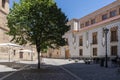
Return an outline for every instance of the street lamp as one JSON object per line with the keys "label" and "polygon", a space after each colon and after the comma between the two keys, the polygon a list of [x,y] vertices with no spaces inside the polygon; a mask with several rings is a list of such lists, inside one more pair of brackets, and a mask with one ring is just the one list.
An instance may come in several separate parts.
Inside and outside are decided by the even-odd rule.
{"label": "street lamp", "polygon": [[107,53],[107,34],[109,30],[110,29],[105,28],[104,30],[105,36],[105,42],[106,48],[105,53],[106,51],[105,58],[105,66],[107,69],[108,65],[107,58],[108,58]]}

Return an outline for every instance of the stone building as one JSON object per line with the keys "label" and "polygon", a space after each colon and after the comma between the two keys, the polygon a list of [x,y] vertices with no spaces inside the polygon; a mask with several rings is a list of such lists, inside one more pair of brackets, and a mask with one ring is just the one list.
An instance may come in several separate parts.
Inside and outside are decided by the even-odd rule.
{"label": "stone building", "polygon": [[[8,31],[7,25],[7,21],[6,17],[9,12],[9,0],[0,0],[0,43],[8,43],[9,42],[9,38],[10,38],[7,34],[6,36],[6,32]],[[1,54],[0,58],[4,58],[9,54],[5,54],[9,51],[7,50],[9,49],[1,47],[0,50],[0,54]]]}
{"label": "stone building", "polygon": [[[107,28],[109,30],[107,34],[107,53],[108,57],[114,57],[119,56],[120,58],[120,0],[117,0],[112,3],[102,8],[97,10],[94,12],[83,17],[79,19],[73,19],[68,22],[68,26],[69,25],[71,26],[71,30],[67,32],[64,36],[68,41],[68,48],[65,48],[64,46],[64,54],[68,54],[71,58],[81,58],[90,57],[94,58],[99,57],[105,57],[105,50],[106,50],[105,46],[105,42],[106,38],[105,39],[105,34],[104,30]],[[67,53],[66,51],[67,49]]]}
{"label": "stone building", "polygon": [[9,42],[9,36],[5,34],[8,30],[7,25],[7,21],[6,17],[9,12],[9,0],[0,0],[0,42]]}
{"label": "stone building", "polygon": [[[31,60],[35,59],[33,60],[37,59],[37,56],[36,51],[34,46],[26,45],[28,46],[16,47],[12,48],[14,47],[5,46],[7,47],[3,46],[0,46],[0,59],[4,59],[19,60]],[[0,44],[5,43],[10,43],[11,38],[12,37],[6,34],[9,30],[7,26],[7,18],[6,20],[7,15],[9,12],[9,0],[0,0]],[[21,52],[20,52],[20,49],[24,49],[27,51]],[[34,52],[32,55],[31,52],[26,50],[33,50]]]}

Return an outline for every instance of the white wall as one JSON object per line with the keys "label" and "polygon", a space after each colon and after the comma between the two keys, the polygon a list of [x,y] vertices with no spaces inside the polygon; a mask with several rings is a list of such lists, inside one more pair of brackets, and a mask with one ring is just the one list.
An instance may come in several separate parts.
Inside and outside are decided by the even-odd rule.
{"label": "white wall", "polygon": [[[105,55],[105,46],[102,45],[103,35],[103,28],[108,28],[109,29],[113,27],[118,26],[119,30],[118,28],[119,32],[118,30],[118,39],[119,37],[118,42],[114,43],[111,43],[110,40],[110,36],[111,34],[110,29],[107,36],[107,41],[108,39],[107,43],[108,47],[108,51],[107,52],[109,53],[107,53],[109,57],[111,54],[111,46],[113,45],[117,45],[118,47],[118,54],[120,57],[120,21],[115,21],[117,22],[111,22],[111,23],[100,26],[98,26],[95,28],[88,31],[87,30],[89,38],[88,39],[89,43],[89,47],[87,49],[86,44],[86,40],[87,42],[86,37],[86,32],[81,33],[77,34],[76,35],[76,49],[74,48],[75,46],[73,43],[72,32],[67,35],[69,44],[69,48],[71,56],[72,57],[79,57],[79,49],[83,49],[83,56],[85,57],[89,57],[93,55],[92,50],[94,47],[97,47],[98,52],[97,53],[98,57],[104,57]],[[92,34],[93,32],[97,32],[98,44],[96,45],[90,45],[92,42]],[[80,47],[79,44],[79,38],[82,34],[83,38],[83,47]]]}

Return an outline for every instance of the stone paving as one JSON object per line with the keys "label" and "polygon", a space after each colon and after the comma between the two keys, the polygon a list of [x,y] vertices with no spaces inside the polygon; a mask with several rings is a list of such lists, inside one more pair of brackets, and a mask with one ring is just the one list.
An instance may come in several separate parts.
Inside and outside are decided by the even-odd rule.
{"label": "stone paving", "polygon": [[76,63],[75,60],[70,60],[72,61],[66,60],[65,60],[57,59],[59,60],[55,59],[49,59],[51,60],[47,59],[45,60],[48,62],[50,63],[48,64],[58,65],[63,67],[68,70],[72,73],[74,74],[82,80],[120,80],[120,71],[117,70],[120,69],[120,67],[116,67],[112,66],[110,62],[109,61],[109,66],[108,68],[102,67],[101,68],[100,64],[93,64],[95,63],[90,64],[86,64],[82,61],[77,60],[79,61]]}
{"label": "stone paving", "polygon": [[118,72],[118,67],[110,67],[106,68],[104,67],[100,67],[100,65],[98,64],[89,64],[77,63],[73,63],[71,64],[63,65],[63,67],[67,69],[79,77],[83,80],[120,80],[120,72]]}
{"label": "stone paving", "polygon": [[19,69],[27,65],[27,64],[20,63],[12,62],[0,62],[0,65],[4,65],[11,68],[15,69]]}
{"label": "stone paving", "polygon": [[0,78],[1,78],[9,74],[18,70],[27,65],[27,64],[18,63],[12,62],[0,62]]}
{"label": "stone paving", "polygon": [[[32,62],[35,64],[30,64],[29,66],[22,70],[16,72],[8,77],[2,80],[120,80],[120,70],[118,73],[118,67],[111,67],[109,66],[108,68],[102,67],[100,67],[100,64],[84,64],[84,62],[83,61],[79,61],[76,63],[73,59],[72,61],[61,59],[43,59],[44,63],[47,63],[43,65],[42,64],[41,69],[37,69],[37,67],[36,63]],[[5,75],[2,73],[0,73],[0,75]],[[69,72],[65,71],[68,70]],[[10,72],[5,73],[7,74]],[[68,73],[71,72],[72,74]]]}
{"label": "stone paving", "polygon": [[63,70],[58,66],[52,66],[50,65],[42,66],[42,69],[36,69],[35,64],[33,68],[33,64],[30,68],[30,66],[26,68],[25,69],[15,73],[15,74],[10,76],[3,80],[77,80],[75,78],[71,76]]}

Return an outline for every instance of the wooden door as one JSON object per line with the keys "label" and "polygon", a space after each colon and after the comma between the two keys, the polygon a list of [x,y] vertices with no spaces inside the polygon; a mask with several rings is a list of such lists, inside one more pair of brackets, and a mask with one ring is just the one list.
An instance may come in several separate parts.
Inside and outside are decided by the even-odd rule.
{"label": "wooden door", "polygon": [[70,58],[70,54],[68,48],[65,52],[65,57],[66,59]]}

